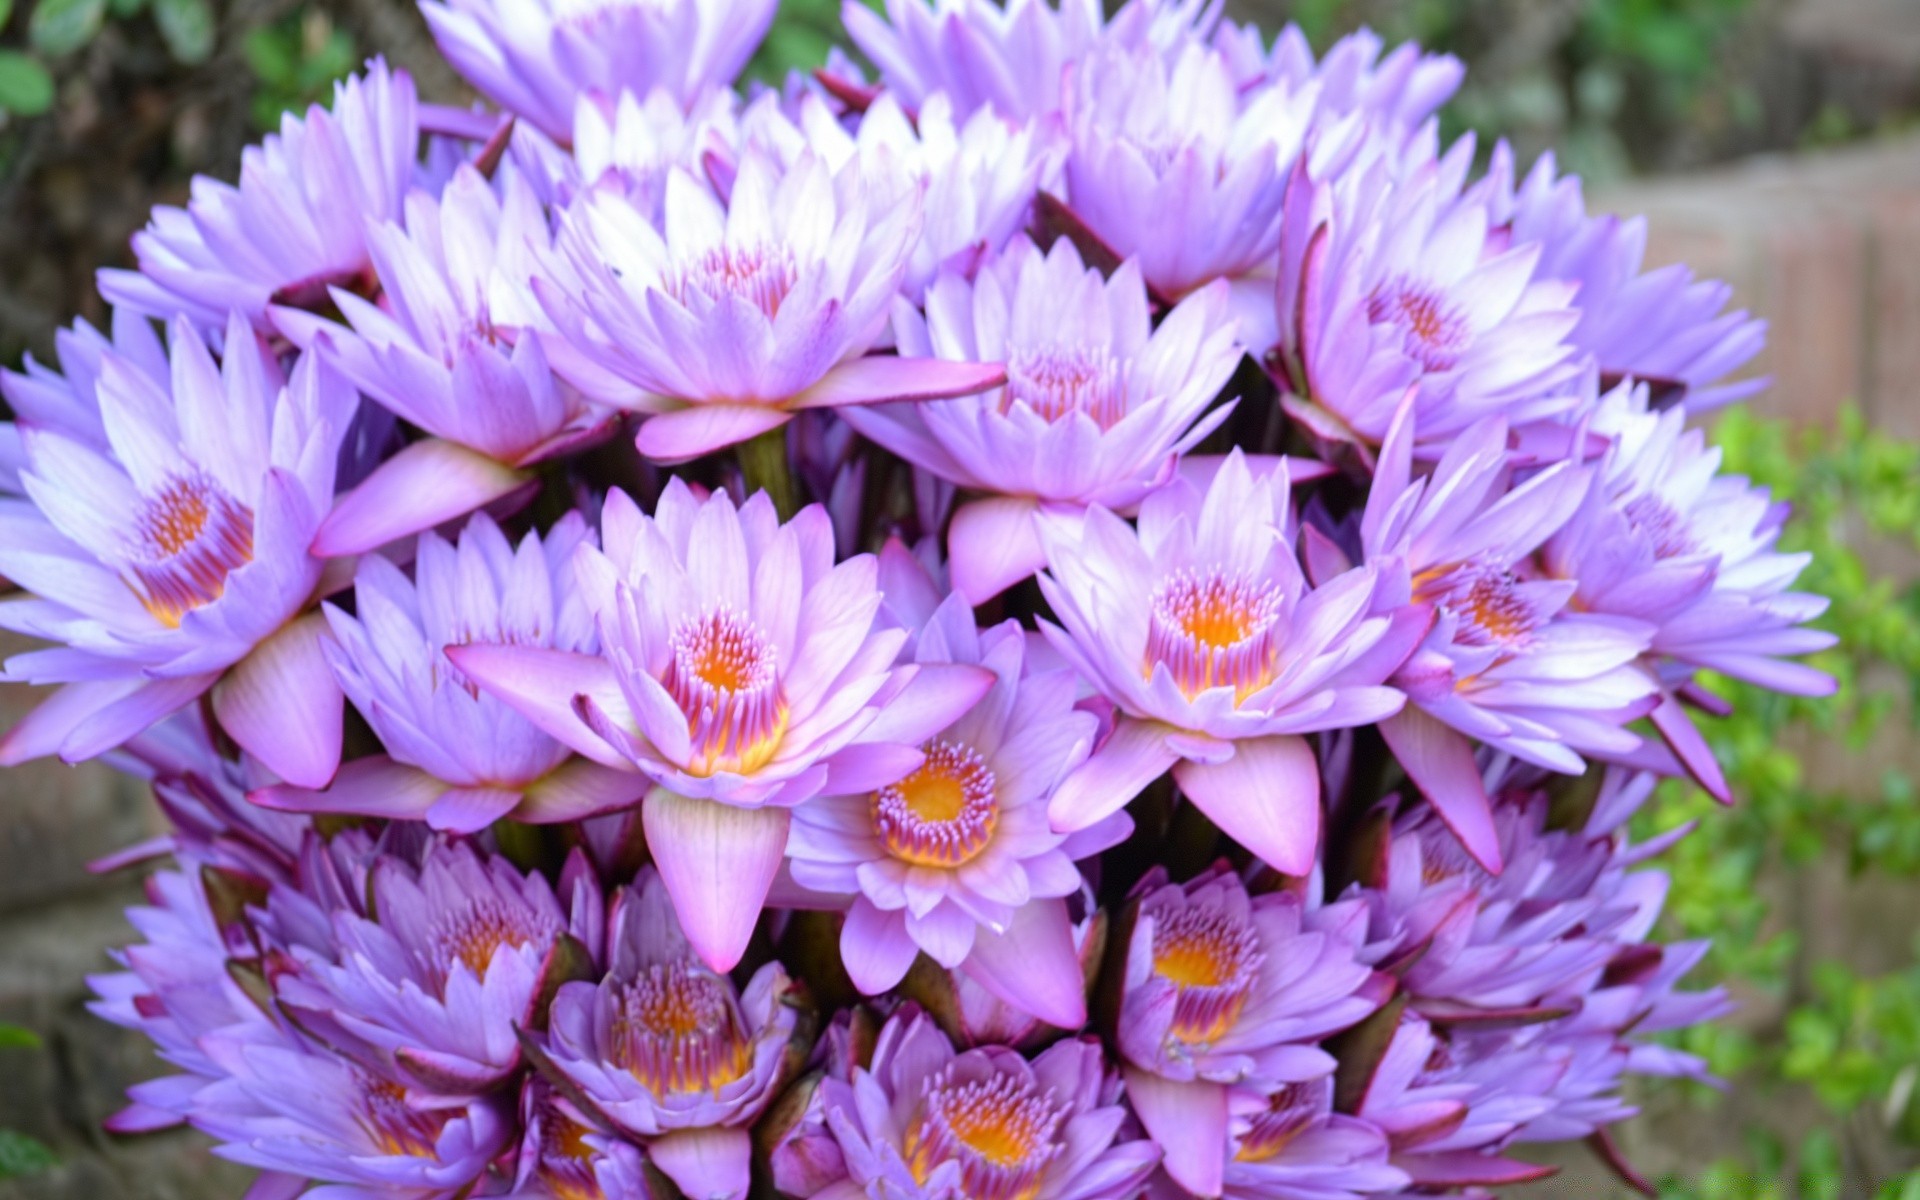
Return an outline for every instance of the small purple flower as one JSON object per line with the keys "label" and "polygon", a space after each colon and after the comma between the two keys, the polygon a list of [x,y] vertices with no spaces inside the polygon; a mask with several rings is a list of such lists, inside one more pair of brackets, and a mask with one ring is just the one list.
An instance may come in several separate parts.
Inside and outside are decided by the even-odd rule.
{"label": "small purple flower", "polygon": [[1126,262],[1110,279],[1086,268],[1070,241],[1062,238],[1044,255],[1024,236],[986,266],[974,281],[943,274],[928,292],[925,315],[905,303],[895,305],[895,337],[904,352],[973,362],[1006,363],[1006,386],[966,398],[845,410],[845,418],[866,437],[959,487],[989,494],[958,509],[947,542],[956,590],[977,605],[1037,571],[1046,561],[1035,518],[1041,512],[1078,516],[1092,503],[1129,515],[1146,495],[1172,478],[1178,459],[1230,415],[1232,404],[1206,411],[1242,357],[1227,310],[1226,285],[1207,288],[1183,301],[1154,328],[1138,262]]}
{"label": "small purple flower", "polygon": [[1286,466],[1258,476],[1236,449],[1204,491],[1180,477],[1141,503],[1137,531],[1106,509],[1094,505],[1082,522],[1042,521],[1049,571],[1039,583],[1061,625],[1041,624],[1047,639],[1124,715],[1091,760],[1062,783],[1049,809],[1055,829],[1080,830],[1118,809],[1171,767],[1184,793],[1233,838],[1288,875],[1306,876],[1313,867],[1320,826],[1319,769],[1305,733],[1373,723],[1399,710],[1404,698],[1383,683],[1425,629],[1425,616],[1410,608],[1374,616],[1376,577],[1371,567],[1351,571],[1310,589],[1294,557]]}
{"label": "small purple flower", "polygon": [[531,1075],[523,1087],[521,1099],[522,1137],[511,1196],[525,1200],[650,1200],[653,1196],[645,1181],[642,1151],[625,1140],[603,1134],[579,1119],[577,1114],[541,1076]]}
{"label": "small purple flower", "polygon": [[527,282],[535,254],[548,244],[547,219],[525,178],[510,171],[496,188],[471,165],[462,165],[438,199],[418,190],[407,197],[404,222],[371,223],[367,235],[373,273],[382,291],[377,304],[336,286],[330,296],[349,327],[297,309],[273,309],[275,324],[299,346],[318,353],[376,402],[432,436],[402,449],[341,501],[319,532],[315,551],[329,557],[361,553],[458,517],[529,485],[532,465],[580,447],[610,430],[614,417],[553,376],[534,326],[543,322]]}
{"label": "small purple flower", "polygon": [[824,791],[860,791],[894,782],[921,764],[916,746],[974,704],[993,679],[984,669],[953,665],[894,668],[906,633],[875,627],[881,601],[871,555],[834,565],[832,532],[825,511],[813,505],[782,526],[764,492],[737,508],[723,491],[701,501],[676,477],[648,518],[622,492],[609,495],[602,517],[602,550],[585,547],[575,556],[582,592],[600,627],[601,657],[537,646],[449,646],[448,655],[469,678],[587,757],[610,767],[640,773],[659,785],[642,808],[649,844],[692,942],[715,969],[731,969],[745,947],[787,843],[790,808]]}
{"label": "small purple flower", "polygon": [[[1334,1084],[1329,1075],[1316,1081],[1288,1084],[1269,1094],[1237,1088],[1231,1095],[1232,1129],[1221,1194],[1227,1200],[1357,1200],[1366,1195],[1397,1194],[1409,1185],[1406,1174],[1388,1164],[1389,1147],[1385,1134],[1369,1122],[1332,1111]],[[1151,1200],[1176,1200],[1189,1194],[1164,1173],[1156,1175],[1148,1194]]]}
{"label": "small purple flower", "polygon": [[599,884],[577,852],[564,877],[565,908],[543,876],[524,874],[503,858],[485,856],[465,844],[435,842],[417,867],[388,855],[375,860],[369,876],[370,912],[329,912],[331,938],[322,946],[294,945],[289,966],[275,981],[276,994],[302,1027],[332,1041],[346,1054],[391,1061],[413,1096],[456,1097],[485,1094],[507,1082],[522,1066],[516,1029],[533,1026],[541,1015],[534,1010],[556,973],[588,967],[597,956],[602,936]]}
{"label": "small purple flower", "polygon": [[1765,388],[1766,378],[1725,380],[1754,357],[1764,345],[1767,324],[1742,310],[1726,311],[1733,288],[1718,280],[1698,280],[1684,263],[1643,271],[1647,234],[1646,218],[1587,213],[1578,176],[1558,176],[1552,153],[1543,154],[1516,189],[1511,149],[1504,143],[1495,146],[1484,187],[1489,206],[1511,245],[1539,247],[1538,277],[1574,283],[1580,318],[1569,339],[1595,358],[1607,385],[1628,378],[1648,384],[1665,404],[1682,400],[1695,414],[1725,406]]}
{"label": "small purple flower", "polygon": [[1177,300],[1219,278],[1234,282],[1234,312],[1246,314],[1242,337],[1261,347],[1270,339],[1253,335],[1267,326],[1273,262],[1279,244],[1285,174],[1303,145],[1318,101],[1315,85],[1289,80],[1242,93],[1224,57],[1203,43],[1190,40],[1172,52],[1150,45],[1104,44],[1076,65],[1066,113],[1070,148],[1064,166],[1066,198],[1076,218],[1117,256],[1138,258],[1145,281],[1163,300]]}
{"label": "small purple flower", "polygon": [[1250,896],[1242,882],[1222,865],[1184,885],[1168,884],[1164,868],[1154,868],[1137,888],[1138,906],[1127,954],[1118,1034],[1130,1098],[1144,1125],[1166,1152],[1166,1168],[1180,1184],[1203,1196],[1219,1196],[1229,1143],[1229,1092],[1236,1085],[1267,1093],[1286,1084],[1311,1082],[1331,1074],[1336,1062],[1313,1043],[1359,1022],[1378,1008],[1388,990],[1358,958],[1367,915],[1361,905],[1346,903],[1309,910],[1292,892]]}
{"label": "small purple flower", "polygon": [[644,870],[631,888],[616,895],[608,935],[610,972],[600,983],[568,982],[556,995],[549,1018],[548,1051],[554,1067],[613,1124],[645,1141],[649,1159],[691,1197],[738,1198],[747,1192],[751,1146],[747,1129],[771,1100],[784,1076],[784,1062],[797,1019],[789,980],[777,962],[761,967],[743,991],[699,961],[675,918],[673,904],[657,874]]}
{"label": "small purple flower", "polygon": [[354,391],[308,356],[287,377],[267,347],[235,314],[219,365],[184,317],[171,326],[170,378],[155,378],[153,363],[103,351],[96,390],[104,442],[73,425],[25,426],[22,484],[32,503],[0,507],[0,573],[33,594],[0,610],[0,625],[58,643],[8,660],[7,679],[67,685],[0,740],[0,763],[12,764],[49,753],[76,762],[112,749],[213,688],[213,707],[227,733],[285,779],[307,786],[323,785],[337,768],[341,735],[339,692],[321,657],[322,621],[308,610],[321,583],[323,562],[308,551],[314,532],[332,504],[337,456],[356,407]]}
{"label": "small purple flower", "polygon": [[725,89],[748,61],[772,22],[778,0],[704,0],[700,3],[660,3],[648,0],[427,0],[420,7],[443,55],[479,92],[565,146],[572,137],[577,103],[595,92],[609,98],[628,91],[643,97],[659,88],[688,107],[710,89]]}
{"label": "small purple flower", "polygon": [[1148,1140],[1116,1141],[1125,1116],[1098,1041],[1089,1038],[1060,1041],[1031,1061],[1004,1047],[985,1047],[958,1054],[931,1020],[910,1007],[895,1015],[881,1032],[869,1067],[854,1070],[851,1081],[830,1077],[822,1082],[818,1100],[845,1158],[849,1178],[814,1195],[835,1200],[873,1196],[904,1200],[941,1200],[951,1196],[1014,1197],[1028,1200],[1125,1200],[1137,1195],[1160,1153]]}
{"label": "small purple flower", "polygon": [[637,803],[645,785],[631,774],[580,757],[502,700],[480,691],[447,659],[447,648],[476,644],[547,648],[571,654],[590,653],[598,646],[594,623],[574,583],[574,552],[593,537],[578,514],[568,514],[543,539],[530,533],[516,549],[488,517],[475,515],[453,545],[430,533],[420,537],[413,580],[379,555],[362,558],[355,578],[355,617],[329,604],[326,612],[334,637],[324,648],[339,684],[379,737],[387,753],[351,761],[324,791],[277,786],[253,794],[254,802],[278,809],[424,819],[431,828],[471,834],[503,818],[538,824],[558,823]]}
{"label": "small purple flower", "polygon": [[1404,398],[1412,394],[1421,445],[1438,449],[1484,418],[1501,415],[1515,428],[1564,413],[1578,405],[1581,362],[1567,336],[1578,321],[1573,286],[1541,274],[1537,245],[1503,246],[1486,205],[1458,195],[1458,151],[1444,158],[1396,168],[1388,156],[1367,156],[1322,180],[1312,168],[1297,171],[1286,202],[1290,229],[1279,271],[1278,307],[1279,354],[1289,410],[1325,441],[1379,446]]}
{"label": "small purple flower", "polygon": [[909,775],[866,794],[821,796],[796,809],[786,851],[794,883],[850,908],[841,941],[842,957],[855,984],[870,995],[897,987],[919,951],[1062,1029],[1085,1025],[1084,980],[1065,900],[1083,883],[1074,862],[1124,840],[1132,821],[1120,812],[1073,836],[1052,832],[1045,804],[1054,784],[1085,758],[1098,726],[1094,716],[1076,709],[1077,679],[1070,670],[1032,670],[1026,655],[1027,633],[1013,621],[979,632],[965,600],[955,595],[944,602],[916,641],[917,661],[975,664],[993,673],[994,683],[979,704],[920,747],[925,761]]}
{"label": "small purple flower", "polygon": [[204,331],[218,333],[235,310],[263,332],[271,331],[268,305],[324,306],[331,287],[364,288],[371,282],[366,222],[399,219],[403,198],[416,179],[421,135],[412,78],[375,58],[363,73],[336,85],[332,109],[313,104],[304,118],[284,115],[279,132],[243,152],[239,186],[196,176],[189,207],[157,207],[147,228],[132,237],[139,271],[102,270],[99,277],[100,292],[113,306],[164,319],[183,315]]}
{"label": "small purple flower", "polygon": [[1582,611],[1572,605],[1574,583],[1534,577],[1529,556],[1572,515],[1588,485],[1586,469],[1563,461],[1515,485],[1505,420],[1490,417],[1451,442],[1430,477],[1414,480],[1415,419],[1411,401],[1402,405],[1387,435],[1360,528],[1366,559],[1386,570],[1397,563],[1414,602],[1431,606],[1438,616],[1426,640],[1392,678],[1410,703],[1380,726],[1392,751],[1473,856],[1493,872],[1502,862],[1490,808],[1469,738],[1552,771],[1578,775],[1586,768],[1582,752],[1625,754],[1640,744],[1624,724],[1652,709],[1655,680],[1636,663],[1651,637],[1651,627],[1629,618]]}
{"label": "small purple flower", "polygon": [[1297,25],[1289,24],[1279,32],[1269,51],[1258,26],[1222,23],[1213,36],[1214,45],[1227,55],[1243,88],[1287,81],[1313,81],[1318,87],[1322,114],[1359,114],[1384,133],[1414,130],[1423,125],[1457,90],[1465,74],[1464,63],[1451,55],[1425,53],[1414,42],[1403,43],[1382,56],[1383,40],[1365,27],[1339,39],[1317,61],[1308,40]]}
{"label": "small purple flower", "polygon": [[158,386],[166,387],[170,370],[166,348],[150,320],[128,309],[114,312],[108,337],[82,318],[53,334],[58,371],[26,354],[22,371],[0,371],[0,390],[16,421],[0,423],[0,495],[24,495],[20,472],[27,468],[23,428],[56,431],[102,451],[109,445],[97,395],[98,382],[108,354],[144,373]]}
{"label": "small purple flower", "polygon": [[914,110],[941,94],[947,96],[961,117],[987,106],[1016,121],[1058,112],[1062,103],[1062,83],[1069,64],[1080,58],[1100,37],[1105,23],[1099,0],[1013,0],[1004,6],[991,0],[885,0],[885,19],[862,3],[844,3],[841,18],[850,41],[878,67],[887,89]]}
{"label": "small purple flower", "polygon": [[833,171],[820,156],[806,152],[790,163],[750,146],[737,162],[725,200],[683,167],[666,177],[663,218],[657,223],[611,178],[584,191],[563,217],[557,252],[535,278],[535,290],[567,343],[555,356],[555,368],[600,400],[655,414],[641,425],[637,443],[643,455],[663,463],[679,463],[780,427],[803,409],[972,393],[1004,381],[999,367],[865,355],[880,337],[921,228],[921,188],[905,196],[867,178],[858,160]]}
{"label": "small purple flower", "polygon": [[428,1108],[410,1104],[403,1084],[293,1036],[225,1032],[206,1037],[202,1047],[226,1076],[203,1090],[194,1101],[193,1125],[218,1141],[214,1154],[270,1172],[329,1184],[303,1194],[316,1200],[343,1200],[378,1195],[420,1200],[451,1200],[466,1195],[513,1138],[513,1122],[498,1100],[480,1100]]}
{"label": "small purple flower", "polygon": [[1788,509],[1743,478],[1718,474],[1721,452],[1706,445],[1703,431],[1688,428],[1688,409],[1648,410],[1646,387],[1621,387],[1602,400],[1593,427],[1613,440],[1597,468],[1586,501],[1541,550],[1544,572],[1573,586],[1575,601],[1587,611],[1643,621],[1653,628],[1649,650],[1667,686],[1652,719],[1686,769],[1723,802],[1731,799],[1723,773],[1677,697],[1696,670],[1711,670],[1782,693],[1814,696],[1832,694],[1832,677],[1785,657],[1824,650],[1838,641],[1834,634],[1802,627],[1828,607],[1825,597],[1788,590],[1812,555],[1781,553],[1774,548]]}

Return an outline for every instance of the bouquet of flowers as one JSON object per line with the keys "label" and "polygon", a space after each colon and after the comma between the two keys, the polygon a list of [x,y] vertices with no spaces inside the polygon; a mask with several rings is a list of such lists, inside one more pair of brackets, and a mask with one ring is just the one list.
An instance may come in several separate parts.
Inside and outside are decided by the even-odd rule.
{"label": "bouquet of flowers", "polygon": [[0,438],[0,622],[45,643],[6,662],[5,678],[59,687],[0,742],[0,761],[103,758],[149,779],[172,832],[108,866],[167,856],[94,1010],[151,1038],[174,1073],[136,1086],[115,1132],[191,1124],[260,1174],[249,1200],[834,1197],[1018,1200],[1475,1194],[1540,1177],[1524,1145],[1586,1138],[1636,1184],[1610,1137],[1627,1075],[1704,1073],[1657,1035],[1722,1013],[1724,995],[1679,986],[1706,947],[1650,941],[1666,883],[1625,825],[1664,774],[1729,797],[1698,720],[1726,711],[1702,672],[1807,696],[1831,682],[1794,658],[1829,645],[1767,493],[1726,475],[1692,419],[1762,385],[1728,378],[1760,348],[1764,328],[1682,267],[1642,270],[1644,226],[1586,211],[1578,179],[1436,132],[1460,64],[1358,33],[1316,57],[1296,29],[1270,43],[1205,0],[897,0],[845,8],[851,55],[777,87],[733,85],[774,16],[774,0],[422,0],[439,47],[486,102],[434,106],[379,60],[245,154],[237,186],[205,179],[133,239],[138,269],[102,272],[110,330],[80,322],[3,386],[16,420]]}

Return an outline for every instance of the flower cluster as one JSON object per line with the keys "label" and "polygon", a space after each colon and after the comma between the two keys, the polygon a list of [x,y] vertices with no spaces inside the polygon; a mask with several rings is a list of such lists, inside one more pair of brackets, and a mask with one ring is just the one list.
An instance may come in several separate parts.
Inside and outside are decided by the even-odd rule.
{"label": "flower cluster", "polygon": [[1294,29],[1271,42],[1194,0],[903,0],[846,6],[850,56],[776,88],[734,83],[775,13],[771,0],[422,0],[440,49],[496,109],[430,106],[380,61],[247,154],[237,187],[205,180],[134,240],[138,270],[102,273],[112,324],[62,332],[57,359],[0,376],[14,418],[0,438],[0,626],[39,640],[2,677],[59,688],[0,740],[0,762],[104,757],[149,779],[172,831],[109,865],[167,855],[95,1011],[152,1039],[174,1073],[136,1086],[116,1132],[190,1123],[260,1175],[255,1200],[534,1200],[1346,1198],[1467,1192],[1538,1178],[1528,1143],[1587,1139],[1609,1157],[1629,1075],[1703,1075],[1654,1035],[1718,1016],[1726,998],[1680,985],[1706,948],[1654,940],[1666,881],[1626,825],[1663,775],[1733,800],[1699,722],[1725,712],[1713,676],[1818,696],[1821,599],[1791,590],[1805,559],[1775,549],[1786,511],[1720,463],[1691,416],[1746,395],[1763,328],[1681,267],[1642,271],[1640,228],[1585,211],[1577,180],[1439,139],[1434,114],[1460,80],[1459,63],[1355,34],[1316,56]]}

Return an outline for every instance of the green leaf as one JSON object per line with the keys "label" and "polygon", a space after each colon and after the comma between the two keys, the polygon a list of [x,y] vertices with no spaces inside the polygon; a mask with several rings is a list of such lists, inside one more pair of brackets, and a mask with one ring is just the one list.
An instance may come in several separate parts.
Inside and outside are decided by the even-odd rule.
{"label": "green leaf", "polygon": [[99,31],[106,13],[106,0],[39,0],[29,21],[29,40],[36,49],[51,57],[66,55],[86,45]]}
{"label": "green leaf", "polygon": [[11,15],[14,6],[12,0],[0,0],[0,28],[4,28]]}
{"label": "green leaf", "polygon": [[207,0],[153,0],[155,20],[172,56],[180,63],[192,65],[202,62],[211,54],[214,41],[214,15]]}
{"label": "green leaf", "polygon": [[54,97],[54,81],[43,65],[28,55],[13,51],[0,50],[0,110],[23,116],[39,115],[51,107]]}
{"label": "green leaf", "polygon": [[138,15],[146,6],[146,0],[108,0],[108,8],[112,17],[119,20],[128,20]]}
{"label": "green leaf", "polygon": [[43,1042],[38,1035],[31,1030],[12,1024],[0,1023],[0,1049],[39,1049]]}
{"label": "green leaf", "polygon": [[58,1165],[59,1160],[47,1146],[33,1138],[12,1130],[0,1130],[0,1180],[24,1177],[40,1173]]}

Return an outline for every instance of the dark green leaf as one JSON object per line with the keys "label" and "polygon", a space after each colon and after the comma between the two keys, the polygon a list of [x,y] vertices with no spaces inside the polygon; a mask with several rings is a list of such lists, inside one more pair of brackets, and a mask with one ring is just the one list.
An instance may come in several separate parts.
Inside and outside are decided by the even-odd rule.
{"label": "dark green leaf", "polygon": [[39,1049],[42,1044],[41,1038],[31,1030],[12,1024],[0,1023],[0,1049]]}
{"label": "dark green leaf", "polygon": [[206,60],[213,48],[215,27],[214,16],[207,0],[153,0],[155,20],[172,56],[182,64],[196,64]]}
{"label": "dark green leaf", "polygon": [[0,1130],[0,1180],[24,1177],[41,1173],[58,1165],[58,1159],[47,1146],[33,1138],[12,1130]]}
{"label": "dark green leaf", "polygon": [[54,97],[54,84],[51,76],[43,65],[28,55],[13,51],[0,50],[0,110],[23,116],[33,116],[45,112],[52,104]]}
{"label": "dark green leaf", "polygon": [[34,47],[46,55],[56,57],[68,54],[84,46],[96,35],[104,20],[106,12],[106,0],[38,0],[29,23],[29,39]]}

